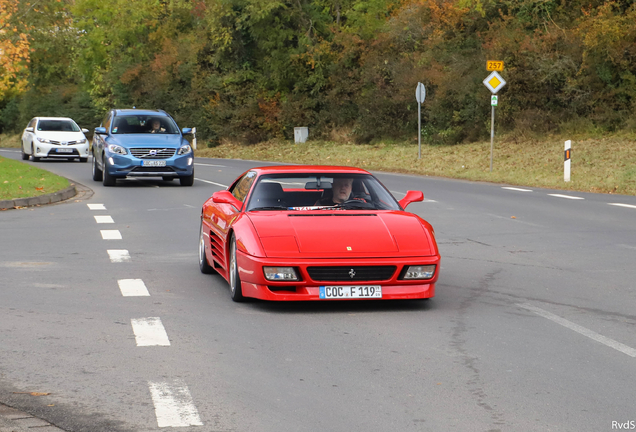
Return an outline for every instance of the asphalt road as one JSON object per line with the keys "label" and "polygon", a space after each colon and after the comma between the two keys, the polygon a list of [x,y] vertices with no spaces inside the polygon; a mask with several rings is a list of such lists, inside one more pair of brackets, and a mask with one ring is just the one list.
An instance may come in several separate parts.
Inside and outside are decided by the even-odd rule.
{"label": "asphalt road", "polygon": [[[107,432],[175,430],[194,431],[608,431],[629,428],[636,420],[636,197],[567,192],[382,173],[375,173],[399,200],[409,189],[423,190],[426,200],[408,208],[433,224],[443,260],[435,298],[430,301],[280,303],[253,302],[233,304],[224,279],[200,273],[196,262],[200,207],[205,200],[250,167],[264,164],[251,161],[196,159],[194,187],[151,179],[126,181],[108,189],[90,179],[90,163],[42,161],[38,166],[69,178],[91,189],[70,201],[49,206],[0,212],[0,403],[19,408],[68,431]],[[5,148],[0,155],[18,160],[19,152]]]}

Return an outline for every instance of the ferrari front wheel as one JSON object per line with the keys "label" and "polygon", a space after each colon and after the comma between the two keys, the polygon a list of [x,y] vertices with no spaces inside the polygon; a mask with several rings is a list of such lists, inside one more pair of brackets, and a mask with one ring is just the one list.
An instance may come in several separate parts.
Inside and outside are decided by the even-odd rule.
{"label": "ferrari front wheel", "polygon": [[216,273],[215,269],[210,265],[207,259],[205,252],[205,237],[203,233],[203,223],[201,223],[199,245],[199,263],[200,271],[205,274],[211,274]]}
{"label": "ferrari front wheel", "polygon": [[237,260],[236,240],[234,234],[232,234],[230,242],[230,251],[229,274],[229,279],[230,291],[232,300],[236,302],[241,302],[245,300],[242,294],[242,290],[241,281],[239,276]]}

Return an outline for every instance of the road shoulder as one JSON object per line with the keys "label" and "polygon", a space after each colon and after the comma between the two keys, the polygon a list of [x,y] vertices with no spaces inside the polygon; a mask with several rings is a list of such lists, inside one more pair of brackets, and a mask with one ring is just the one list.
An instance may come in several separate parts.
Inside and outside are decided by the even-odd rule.
{"label": "road shoulder", "polygon": [[5,405],[0,403],[0,432],[32,432],[35,428],[39,432],[64,432],[63,430],[41,419],[34,417],[27,413]]}

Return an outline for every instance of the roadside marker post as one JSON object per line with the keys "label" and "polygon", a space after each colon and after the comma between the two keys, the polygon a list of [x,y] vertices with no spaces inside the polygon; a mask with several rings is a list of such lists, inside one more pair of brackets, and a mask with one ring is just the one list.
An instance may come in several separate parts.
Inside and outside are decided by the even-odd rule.
{"label": "roadside marker post", "polygon": [[[495,106],[498,106],[498,97],[494,95],[506,85],[506,82],[496,70],[493,70],[489,76],[484,79],[483,83],[491,92],[491,144],[490,167],[490,172],[492,172],[493,164],[494,142],[494,132],[495,110]],[[487,64],[487,68],[491,71],[491,63],[495,63],[498,70],[503,70],[503,62],[489,61]]]}
{"label": "roadside marker post", "polygon": [[416,90],[416,99],[418,103],[418,159],[421,159],[421,106],[425,99],[426,95],[425,86],[419,81]]}
{"label": "roadside marker post", "polygon": [[571,160],[571,140],[566,140],[568,141],[565,141],[564,164],[564,180],[565,182],[569,182],[570,180]]}
{"label": "roadside marker post", "polygon": [[193,147],[196,151],[197,147],[196,130],[196,127],[194,127],[195,128],[192,128],[193,139],[192,141]]}

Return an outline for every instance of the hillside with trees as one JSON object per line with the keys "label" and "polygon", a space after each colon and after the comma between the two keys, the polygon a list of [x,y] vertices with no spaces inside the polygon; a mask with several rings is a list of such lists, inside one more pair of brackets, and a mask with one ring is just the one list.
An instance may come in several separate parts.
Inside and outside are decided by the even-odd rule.
{"label": "hillside with trees", "polygon": [[345,131],[361,143],[379,139],[410,139],[417,131],[416,84],[422,81],[428,90],[423,112],[425,142],[452,144],[485,139],[489,133],[490,94],[483,84],[487,60],[504,60],[507,85],[499,94],[498,123],[510,131],[558,132],[563,126],[612,131],[636,128],[636,3],[632,0],[152,0],[0,0],[0,127],[3,132],[20,131],[33,115],[69,115],[84,127],[96,127],[106,110],[115,107],[161,108],[172,114],[182,126],[196,126],[202,139],[214,143],[226,138],[248,144],[275,138],[293,138],[293,126],[310,126],[313,136],[329,137],[334,131]]}

